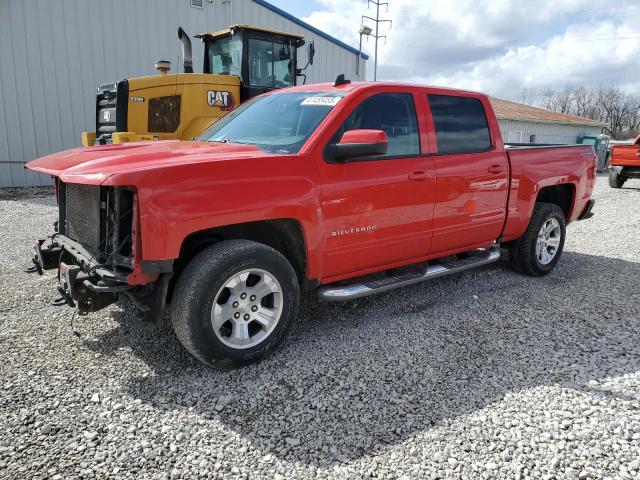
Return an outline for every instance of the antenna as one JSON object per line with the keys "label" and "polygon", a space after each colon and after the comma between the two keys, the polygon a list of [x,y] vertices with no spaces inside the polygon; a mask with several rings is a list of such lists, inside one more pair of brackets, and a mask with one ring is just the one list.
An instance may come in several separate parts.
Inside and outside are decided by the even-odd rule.
{"label": "antenna", "polygon": [[347,79],[346,79],[344,74],[339,74],[336,78],[333,84],[334,87],[351,83],[351,80]]}

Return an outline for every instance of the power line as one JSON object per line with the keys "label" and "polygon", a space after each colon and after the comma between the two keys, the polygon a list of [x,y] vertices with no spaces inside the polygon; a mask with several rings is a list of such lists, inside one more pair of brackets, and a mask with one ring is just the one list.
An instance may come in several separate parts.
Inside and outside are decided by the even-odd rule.
{"label": "power line", "polygon": [[[640,57],[640,54],[634,54],[632,55],[613,57],[608,57],[607,59],[587,62],[582,62],[574,64],[565,64],[555,65],[550,68],[557,69],[569,69],[584,66],[582,65],[601,64],[605,64],[615,62],[619,60],[635,58]],[[500,74],[493,76],[482,76],[486,79],[511,78],[522,77],[522,76],[533,73],[541,73],[548,72],[549,68],[545,68],[546,69],[530,70],[516,74]]]}
{"label": "power line", "polygon": [[[609,32],[608,33],[562,36],[556,35],[543,41],[548,41],[557,38],[579,42],[583,42],[613,40],[620,40],[640,38],[640,32],[623,32],[619,33]],[[477,42],[471,41],[451,41],[449,42],[429,42],[428,46],[466,45],[477,45]],[[501,43],[512,42],[522,42],[530,40],[526,38],[503,38],[498,39]],[[412,40],[398,43],[414,43]],[[509,47],[518,46],[524,46],[522,45],[509,45]]]}
{"label": "power line", "polygon": [[375,19],[366,15],[362,15],[362,24],[365,18],[374,22],[375,24],[375,35],[367,34],[375,38],[374,68],[374,81],[378,80],[377,79],[377,69],[378,47],[378,40],[381,38],[385,38],[386,41],[386,35],[379,35],[379,24],[388,22],[391,26],[393,20],[385,19],[380,19],[380,6],[385,5],[388,11],[388,2],[380,2],[376,0],[368,0],[367,7],[371,4],[376,5],[376,15]]}
{"label": "power line", "polygon": [[603,7],[599,7],[569,12],[567,13],[582,13],[594,11],[609,10],[619,10],[625,8],[638,7],[638,4],[624,4],[622,5],[614,5]]}

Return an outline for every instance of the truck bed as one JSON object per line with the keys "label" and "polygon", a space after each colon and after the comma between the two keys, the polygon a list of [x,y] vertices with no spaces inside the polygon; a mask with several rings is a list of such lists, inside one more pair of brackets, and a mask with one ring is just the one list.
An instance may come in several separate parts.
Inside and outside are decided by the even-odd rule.
{"label": "truck bed", "polygon": [[520,237],[526,229],[534,207],[538,191],[546,187],[570,183],[575,190],[574,201],[567,213],[567,223],[577,219],[585,209],[591,197],[591,192],[595,182],[596,157],[592,145],[536,145],[530,146],[506,144],[505,148],[511,168],[510,187],[507,209],[507,217],[501,240],[506,242]]}

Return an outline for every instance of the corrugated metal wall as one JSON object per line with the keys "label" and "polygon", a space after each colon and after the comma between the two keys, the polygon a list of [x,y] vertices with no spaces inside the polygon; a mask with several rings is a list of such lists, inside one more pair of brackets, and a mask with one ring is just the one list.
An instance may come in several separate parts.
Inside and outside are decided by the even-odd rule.
{"label": "corrugated metal wall", "polygon": [[572,144],[577,142],[578,138],[583,135],[599,135],[601,132],[601,127],[540,123],[499,119],[500,127],[504,142],[523,143],[529,143],[531,135],[536,135],[534,143],[543,144]]}
{"label": "corrugated metal wall", "polygon": [[[340,73],[345,73],[349,79],[357,79],[356,70],[357,55],[252,0],[203,0],[203,9],[192,8],[188,0],[0,0],[0,187],[49,184],[49,178],[23,169],[24,163],[41,156],[80,145],[80,131],[95,129],[95,88],[98,84],[133,76],[156,74],[152,64],[159,59],[171,60],[175,72],[181,64],[177,28],[181,25],[190,35],[218,30],[236,23],[252,24],[300,34],[308,41],[314,41],[316,48],[314,63],[308,70],[307,83],[331,81]],[[202,69],[203,48],[200,42],[193,41],[195,71]],[[306,46],[299,53],[299,61],[306,64]],[[365,63],[362,59],[359,78],[364,78]]]}

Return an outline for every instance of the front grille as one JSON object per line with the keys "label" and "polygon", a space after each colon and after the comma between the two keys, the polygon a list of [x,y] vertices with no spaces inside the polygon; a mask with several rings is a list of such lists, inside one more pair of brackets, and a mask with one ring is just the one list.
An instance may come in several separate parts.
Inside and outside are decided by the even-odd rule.
{"label": "front grille", "polygon": [[109,135],[116,131],[116,96],[110,92],[105,92],[104,94],[98,95],[97,104],[97,117],[96,136],[98,137],[105,134]]}
{"label": "front grille", "polygon": [[105,187],[67,183],[57,180],[57,186],[59,210],[58,232],[63,235],[81,244],[93,259],[103,264],[111,266],[115,269],[128,269],[132,266],[133,244],[133,221],[135,206],[134,191],[121,187]]}
{"label": "front grille", "polygon": [[96,144],[104,144],[111,143],[113,132],[126,131],[127,127],[128,87],[127,79],[119,82],[100,85],[97,90],[96,107]]}
{"label": "front grille", "polygon": [[98,186],[71,184],[65,184],[65,220],[64,224],[66,236],[80,243],[93,253],[99,249],[100,243],[100,187]]}

